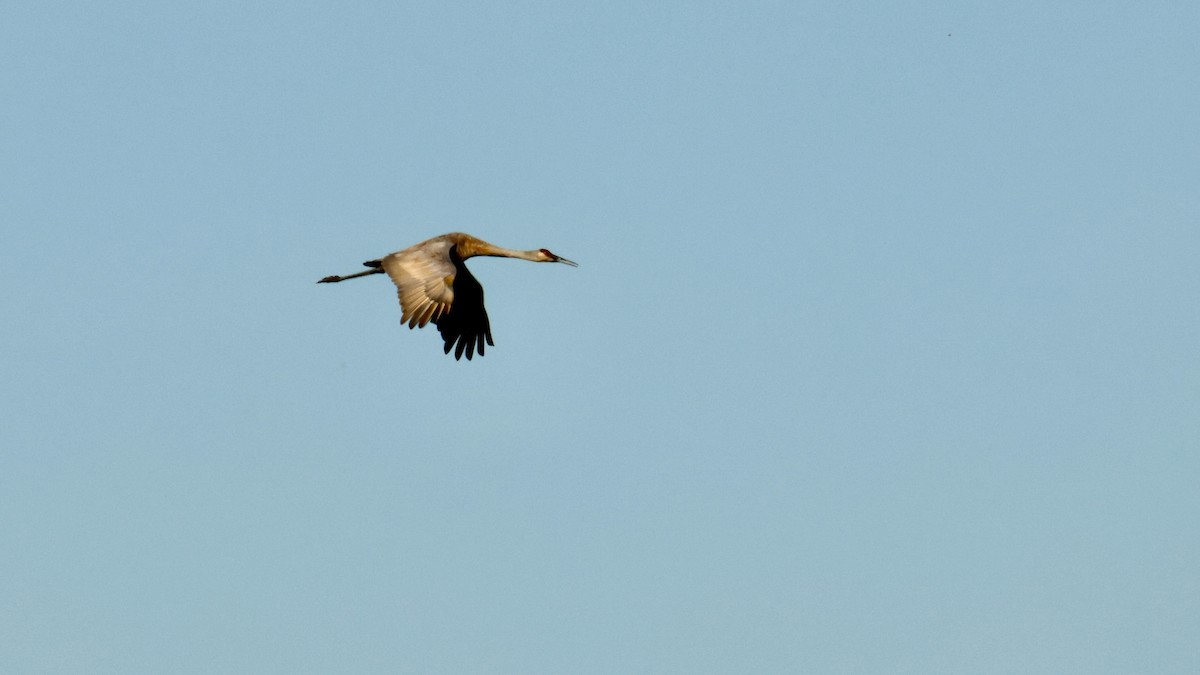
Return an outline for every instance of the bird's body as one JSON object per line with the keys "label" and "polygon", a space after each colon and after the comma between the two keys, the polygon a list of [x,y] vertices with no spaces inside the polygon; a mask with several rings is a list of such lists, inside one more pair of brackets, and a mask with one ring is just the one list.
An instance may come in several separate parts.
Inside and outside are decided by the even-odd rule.
{"label": "bird's body", "polygon": [[402,310],[401,322],[412,328],[423,327],[430,323],[436,324],[444,342],[444,350],[447,354],[454,348],[456,360],[465,355],[469,361],[476,350],[482,356],[486,345],[493,345],[489,321],[483,302],[483,288],[463,263],[466,259],[477,256],[507,257],[540,262],[558,262],[578,266],[573,262],[543,249],[525,251],[502,248],[463,233],[451,233],[436,237],[364,264],[369,270],[345,276],[327,276],[317,283],[330,283],[378,273],[387,273],[396,286]]}

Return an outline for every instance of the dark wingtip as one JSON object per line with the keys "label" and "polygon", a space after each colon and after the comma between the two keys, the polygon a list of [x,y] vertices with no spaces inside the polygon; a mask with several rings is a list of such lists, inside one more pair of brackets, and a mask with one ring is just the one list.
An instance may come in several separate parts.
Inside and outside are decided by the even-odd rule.
{"label": "dark wingtip", "polygon": [[332,276],[328,276],[321,279],[315,283],[328,283],[337,282],[342,279],[338,276],[334,275]]}

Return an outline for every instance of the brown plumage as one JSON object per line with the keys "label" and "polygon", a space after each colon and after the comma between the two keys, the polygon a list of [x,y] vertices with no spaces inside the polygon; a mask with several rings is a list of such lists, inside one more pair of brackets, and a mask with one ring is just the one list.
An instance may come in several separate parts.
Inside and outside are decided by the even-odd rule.
{"label": "brown plumage", "polygon": [[396,286],[402,310],[401,322],[412,328],[423,327],[432,322],[436,325],[444,341],[444,352],[448,354],[454,348],[456,360],[465,354],[469,361],[476,351],[482,356],[486,345],[494,346],[483,298],[483,288],[466,267],[464,261],[475,256],[507,257],[540,262],[559,262],[573,266],[578,264],[543,249],[525,251],[502,248],[463,233],[448,233],[378,259],[363,263],[369,270],[345,276],[327,276],[317,283],[332,283],[373,274],[387,273]]}

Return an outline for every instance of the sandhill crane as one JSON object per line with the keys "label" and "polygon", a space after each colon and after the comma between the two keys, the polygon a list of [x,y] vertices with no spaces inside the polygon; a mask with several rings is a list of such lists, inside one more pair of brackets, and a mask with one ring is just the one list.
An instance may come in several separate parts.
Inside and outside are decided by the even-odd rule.
{"label": "sandhill crane", "polygon": [[442,336],[446,355],[454,348],[456,360],[465,355],[470,361],[475,351],[484,356],[485,344],[494,346],[483,298],[483,288],[463,263],[466,259],[477,256],[507,257],[539,262],[557,262],[577,267],[576,263],[543,249],[524,251],[502,248],[463,233],[449,233],[428,240],[378,259],[364,262],[368,270],[344,276],[327,276],[316,283],[332,283],[373,274],[387,273],[396,285],[402,310],[401,324],[407,323],[410,329],[434,323]]}

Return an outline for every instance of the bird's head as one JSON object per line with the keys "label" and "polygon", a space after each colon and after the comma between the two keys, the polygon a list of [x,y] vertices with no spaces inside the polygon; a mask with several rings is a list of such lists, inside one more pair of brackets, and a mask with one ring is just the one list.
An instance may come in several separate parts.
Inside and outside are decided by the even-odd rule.
{"label": "bird's head", "polygon": [[544,248],[539,250],[538,251],[538,262],[557,262],[566,264],[574,267],[578,267],[578,264],[572,261],[557,255]]}

